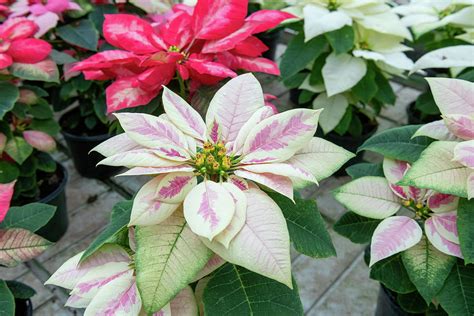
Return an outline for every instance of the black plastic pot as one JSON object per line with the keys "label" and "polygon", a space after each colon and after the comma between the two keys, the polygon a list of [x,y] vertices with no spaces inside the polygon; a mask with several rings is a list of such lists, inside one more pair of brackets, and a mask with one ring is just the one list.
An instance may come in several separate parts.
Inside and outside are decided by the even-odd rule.
{"label": "black plastic pot", "polygon": [[386,288],[385,286],[381,285],[379,292],[377,301],[377,305],[375,313],[375,316],[406,316],[425,315],[423,314],[419,314],[409,313],[405,311],[398,305],[395,294],[391,291]]}
{"label": "black plastic pot", "polygon": [[423,115],[420,111],[415,108],[415,102],[412,102],[407,108],[406,110],[408,119],[408,123],[409,125],[413,125],[426,124],[437,120],[441,120],[440,115]]}
{"label": "black plastic pot", "polygon": [[267,58],[271,60],[275,60],[277,47],[282,31],[283,30],[278,30],[276,31],[275,31],[258,35],[258,37],[269,49],[263,53],[263,57]]}
{"label": "black plastic pot", "polygon": [[30,299],[24,300],[26,299],[15,299],[15,316],[32,316],[33,314],[33,309],[32,304]]}
{"label": "black plastic pot", "polygon": [[59,240],[66,232],[69,224],[65,191],[68,178],[68,173],[64,166],[57,162],[57,167],[58,175],[62,178],[57,188],[52,192],[38,201],[38,203],[43,203],[56,206],[56,211],[54,215],[46,225],[35,233],[50,241],[55,242]]}

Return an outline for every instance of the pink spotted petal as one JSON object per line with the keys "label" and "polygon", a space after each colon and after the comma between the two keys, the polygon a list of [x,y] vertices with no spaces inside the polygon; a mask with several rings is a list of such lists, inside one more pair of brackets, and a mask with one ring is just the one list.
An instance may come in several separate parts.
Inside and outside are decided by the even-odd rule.
{"label": "pink spotted petal", "polygon": [[457,215],[456,210],[452,212],[444,213],[440,214],[436,214],[432,216],[432,222],[434,225],[434,227],[441,236],[445,239],[449,241],[454,243],[459,244],[459,237],[457,229]]}
{"label": "pink spotted petal", "polygon": [[[187,286],[179,292],[173,299],[169,304],[170,306],[170,316],[177,315],[190,316],[194,316],[199,314],[198,309],[196,298],[191,286]],[[162,316],[168,316],[167,314]]]}
{"label": "pink spotted petal", "polygon": [[188,193],[197,185],[197,179],[193,172],[179,172],[175,173],[172,173],[165,175],[160,183],[156,188],[156,199],[162,202],[173,204],[179,203],[183,202]]}
{"label": "pink spotted petal", "polygon": [[301,180],[311,182],[316,184],[318,183],[315,177],[310,173],[304,169],[300,167],[293,165],[285,163],[273,163],[269,164],[265,164],[245,165],[240,167],[241,169],[255,173],[268,173],[272,174],[291,178],[295,178]]}
{"label": "pink spotted petal", "polygon": [[445,116],[455,114],[467,114],[474,113],[474,100],[472,96],[474,92],[474,83],[465,80],[442,78],[426,78],[429,84],[435,101],[441,112]]}
{"label": "pink spotted petal", "polygon": [[451,211],[457,210],[459,199],[458,197],[451,195],[439,193],[433,193],[428,197],[427,201],[427,205],[433,212],[438,213],[450,212]]}
{"label": "pink spotted petal", "polygon": [[129,138],[126,133],[122,133],[109,139],[94,147],[91,151],[95,151],[106,157],[112,156],[119,153],[139,149],[146,149],[141,146]]}
{"label": "pink spotted petal", "polygon": [[135,167],[126,172],[123,173],[116,176],[127,176],[148,175],[156,175],[168,173],[185,172],[189,173],[194,171],[194,168],[190,166],[186,165],[176,165],[178,166],[162,167]]}
{"label": "pink spotted petal", "polygon": [[207,54],[212,53],[217,53],[230,50],[236,47],[239,43],[244,41],[252,35],[257,27],[257,23],[245,23],[243,27],[240,28],[234,32],[225,37],[210,41],[207,41],[203,48],[202,52]]}
{"label": "pink spotted petal", "polygon": [[2,222],[6,215],[10,207],[11,200],[14,192],[15,181],[12,182],[4,184],[0,184],[0,223]]}
{"label": "pink spotted petal", "polygon": [[25,139],[31,146],[40,151],[47,152],[51,152],[55,150],[56,148],[56,143],[54,139],[49,135],[43,132],[31,130],[32,131],[25,131],[23,132],[23,136]]}
{"label": "pink spotted petal", "polygon": [[239,155],[241,154],[247,137],[251,130],[259,123],[265,119],[275,114],[271,108],[267,106],[258,109],[242,126],[233,144],[233,153]]}
{"label": "pink spotted petal", "polygon": [[166,175],[160,175],[147,182],[138,192],[133,203],[129,226],[134,225],[155,225],[160,223],[167,219],[170,215],[178,209],[180,205],[161,202],[156,199],[156,189],[160,184],[165,176]]}
{"label": "pink spotted petal", "polygon": [[234,216],[235,210],[235,204],[231,194],[220,184],[206,180],[194,188],[187,196],[184,201],[184,215],[189,226],[193,232],[200,236],[205,237],[211,240],[225,229],[229,224]]}
{"label": "pink spotted petal", "polygon": [[30,37],[34,35],[38,29],[38,26],[34,22],[23,17],[14,17],[16,18],[7,19],[0,27],[0,33],[2,38],[6,38],[11,40],[20,39],[24,39]]}
{"label": "pink spotted petal", "polygon": [[263,92],[260,84],[252,74],[245,74],[231,80],[219,89],[211,101],[206,116],[206,121],[209,127],[216,121],[220,128],[222,138],[227,142],[234,141],[241,129],[257,110],[264,107],[264,101]]}
{"label": "pink spotted petal", "polygon": [[12,58],[8,55],[4,53],[0,53],[0,70],[6,68],[10,66],[13,62]]}
{"label": "pink spotted petal", "polygon": [[59,16],[55,13],[51,12],[46,12],[42,14],[35,16],[30,16],[29,18],[33,20],[38,26],[39,28],[35,35],[36,38],[40,38],[50,30],[56,27],[59,20],[60,20]]}
{"label": "pink spotted petal", "polygon": [[245,191],[249,189],[249,185],[246,180],[242,178],[235,175],[232,175],[228,177],[228,182],[231,183],[240,189],[240,190]]}
{"label": "pink spotted petal", "polygon": [[251,57],[241,56],[234,56],[235,58],[234,64],[234,68],[244,70],[251,72],[259,72],[273,75],[278,76],[280,75],[280,71],[278,65],[274,62],[268,59],[260,57],[255,58]]}
{"label": "pink spotted petal", "polygon": [[308,144],[316,131],[321,110],[298,109],[294,109],[270,117],[257,124],[250,132],[244,144],[242,164],[247,164],[277,162],[281,162],[290,158],[299,150]]}
{"label": "pink spotted petal", "polygon": [[99,162],[99,165],[119,166],[132,167],[155,167],[155,168],[176,166],[182,164],[182,162],[171,160],[166,159],[158,155],[158,153],[156,150],[148,149],[137,149],[119,153],[106,158]]}
{"label": "pink spotted petal", "polygon": [[21,39],[13,41],[8,49],[8,53],[12,58],[15,62],[31,64],[37,63],[47,58],[53,47],[47,42],[42,40],[31,38],[26,39]]}
{"label": "pink spotted petal", "polygon": [[402,199],[407,200],[410,198],[410,193],[409,195],[407,187],[404,187],[392,184],[389,184],[389,186],[393,193],[397,196]]}
{"label": "pink spotted petal", "polygon": [[95,70],[112,67],[116,66],[120,64],[131,63],[138,63],[140,59],[134,54],[130,52],[119,50],[107,50],[93,55],[90,57],[74,64],[74,65],[69,71],[71,72],[87,70]]}
{"label": "pink spotted petal", "polygon": [[468,141],[462,142],[457,145],[454,150],[454,160],[459,162],[465,166],[469,168],[474,169],[474,140],[472,140]]}
{"label": "pink spotted petal", "polygon": [[195,282],[207,276],[227,262],[216,254],[214,254],[209,260],[204,267],[195,277],[192,282]]}
{"label": "pink spotted petal", "polygon": [[293,201],[293,185],[291,179],[287,177],[273,174],[269,173],[256,173],[248,171],[242,170],[236,170],[235,173],[237,176],[251,180],[263,185],[287,197]]}
{"label": "pink spotted petal", "polygon": [[466,140],[474,140],[474,113],[470,115],[465,115],[457,114],[444,116],[444,120],[447,126],[451,133],[460,138]]}
{"label": "pink spotted petal", "polygon": [[450,241],[442,236],[438,231],[433,221],[434,216],[425,221],[425,233],[428,239],[434,247],[435,247],[440,251],[444,253],[449,255],[458,257],[463,258],[459,244]]}
{"label": "pink spotted petal", "polygon": [[245,20],[247,21],[256,23],[259,26],[254,29],[254,34],[264,32],[277,26],[282,22],[288,19],[295,18],[295,16],[289,13],[277,10],[260,10],[252,14]]}
{"label": "pink spotted petal", "polygon": [[205,81],[206,77],[212,77],[216,78],[217,82],[224,78],[233,78],[237,76],[235,72],[226,66],[219,63],[200,59],[191,57],[187,60],[186,66],[190,69],[195,71],[191,73],[191,77],[203,82],[204,83],[209,85],[213,83],[214,79],[211,78],[209,83]]}
{"label": "pink spotted petal", "polygon": [[202,141],[206,141],[206,133],[207,129],[205,124],[199,113],[195,110],[184,100],[178,95],[164,86],[163,97],[163,105],[166,113],[170,121],[180,129],[184,133]]}
{"label": "pink spotted petal", "polygon": [[236,44],[232,51],[234,53],[235,53],[239,55],[244,55],[250,57],[257,57],[261,56],[263,52],[267,51],[270,48],[264,44],[261,40],[254,36],[250,36],[241,42]]}
{"label": "pink spotted petal", "polygon": [[410,248],[418,243],[421,239],[423,233],[417,222],[410,218],[405,216],[394,216],[384,219],[377,227],[372,235],[370,266],[383,259]]}
{"label": "pink spotted petal", "polygon": [[150,91],[142,89],[138,80],[136,77],[130,77],[126,78],[117,80],[107,87],[106,91],[107,107],[107,112],[109,113],[117,111],[121,109],[135,107],[148,104],[158,93],[158,91]]}
{"label": "pink spotted petal", "polygon": [[384,174],[386,178],[391,184],[395,184],[401,180],[404,176],[410,167],[408,163],[403,161],[386,158],[384,158],[383,162],[383,166]]}

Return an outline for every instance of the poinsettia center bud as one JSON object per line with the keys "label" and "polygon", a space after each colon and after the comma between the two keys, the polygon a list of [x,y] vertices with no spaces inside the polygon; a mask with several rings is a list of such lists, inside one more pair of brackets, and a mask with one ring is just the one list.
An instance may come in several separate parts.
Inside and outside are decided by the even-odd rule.
{"label": "poinsettia center bud", "polygon": [[205,177],[213,178],[218,177],[228,177],[231,168],[233,163],[233,158],[227,155],[227,151],[224,144],[221,142],[214,144],[210,142],[206,142],[203,146],[202,150],[196,154],[194,161],[194,165],[197,173]]}
{"label": "poinsettia center bud", "polygon": [[412,199],[408,200],[404,200],[402,201],[402,205],[411,210],[415,213],[417,217],[422,219],[426,219],[430,217],[432,212],[424,203]]}
{"label": "poinsettia center bud", "polygon": [[339,5],[337,2],[337,0],[329,0],[328,4],[327,6],[328,10],[333,11],[337,10],[337,9]]}
{"label": "poinsettia center bud", "polygon": [[368,43],[366,42],[360,42],[359,45],[360,49],[365,50],[369,50],[370,48]]}
{"label": "poinsettia center bud", "polygon": [[180,52],[180,48],[174,45],[173,45],[169,47],[168,50],[170,52]]}

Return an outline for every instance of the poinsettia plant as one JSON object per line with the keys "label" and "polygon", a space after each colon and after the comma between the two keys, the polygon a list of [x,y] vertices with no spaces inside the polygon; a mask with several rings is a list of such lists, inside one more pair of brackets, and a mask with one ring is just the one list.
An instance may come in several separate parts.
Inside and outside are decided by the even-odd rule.
{"label": "poinsettia plant", "polygon": [[400,75],[412,68],[413,62],[404,54],[409,48],[402,43],[405,39],[411,40],[411,34],[385,1],[296,1],[294,5],[284,10],[292,13],[299,17],[299,21],[291,25],[298,33],[289,44],[280,65],[285,84],[290,88],[300,89],[298,103],[304,106],[311,106],[316,109],[324,107],[327,109],[321,114],[321,128],[325,134],[333,131],[341,135],[348,134],[359,137],[363,132],[363,127],[376,125],[375,118],[384,105],[395,103],[395,95],[388,81],[391,76]]}
{"label": "poinsettia plant", "polygon": [[[231,79],[213,97],[204,120],[182,97],[165,87],[163,93],[164,114],[158,117],[146,114],[132,113],[115,114],[125,132],[102,143],[94,149],[107,157],[101,164],[129,167],[123,176],[150,175],[151,179],[138,192],[133,201],[120,203],[114,208],[110,225],[84,252],[70,259],[47,282],[72,289],[68,305],[86,308],[86,315],[108,312],[138,315],[142,310],[148,314],[160,312],[166,315],[195,315],[198,304],[208,315],[220,315],[229,310],[235,310],[244,315],[264,311],[275,313],[303,313],[296,286],[291,276],[290,239],[297,251],[318,258],[335,255],[335,251],[314,201],[304,201],[294,195],[293,189],[317,182],[330,175],[354,155],[322,139],[314,137],[321,110],[298,109],[276,114],[274,108],[266,105],[260,84],[251,73]],[[257,302],[244,295],[251,288],[258,297],[268,298]],[[233,295],[235,300],[220,300],[223,295]],[[194,288],[187,286],[198,281]]]}
{"label": "poinsettia plant", "polygon": [[[55,212],[55,207],[50,205],[35,203],[30,204],[20,207],[10,207],[9,200],[13,193],[13,185],[0,184],[0,269],[9,268],[14,267],[21,263],[32,259],[44,252],[52,243],[35,233],[47,223],[53,216]],[[15,315],[16,305],[16,301],[26,300],[35,295],[35,290],[29,286],[20,282],[13,280],[5,280],[0,277],[0,300],[2,303],[0,310],[6,315]]]}
{"label": "poinsettia plant", "polygon": [[117,48],[98,53],[75,64],[70,71],[81,71],[87,80],[114,80],[106,90],[107,106],[108,112],[147,104],[158,95],[164,85],[168,85],[173,79],[183,97],[202,85],[214,85],[224,79],[235,77],[237,70],[255,71],[278,75],[279,71],[277,65],[272,61],[259,57],[268,48],[253,35],[262,32],[293,16],[279,11],[262,10],[246,17],[248,1],[233,1],[201,0],[193,7],[177,4],[164,22],[154,26],[145,20],[133,15],[121,14],[106,14],[103,26],[103,33],[107,43]]}

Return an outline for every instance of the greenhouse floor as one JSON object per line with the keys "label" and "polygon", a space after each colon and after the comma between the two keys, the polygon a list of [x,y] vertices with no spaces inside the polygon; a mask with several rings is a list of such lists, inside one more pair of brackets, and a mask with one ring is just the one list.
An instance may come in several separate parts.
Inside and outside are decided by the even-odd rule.
{"label": "greenhouse floor", "polygon": [[[117,202],[131,196],[144,182],[144,178],[112,178],[105,181],[100,181],[81,177],[75,170],[71,161],[65,153],[56,154],[56,159],[62,162],[69,170],[69,180],[66,191],[70,224],[68,232],[58,243],[36,259],[12,269],[0,268],[0,276],[7,279],[16,279],[32,286],[38,293],[33,297],[34,315],[41,316],[81,315],[82,311],[65,308],[64,304],[67,298],[67,292],[60,288],[52,286],[43,287],[43,282],[67,259],[86,248],[89,244],[107,224],[112,206]],[[331,190],[348,181],[348,177],[332,177],[320,183],[319,187],[310,187],[301,192],[305,198],[317,199],[319,208],[326,221],[337,252],[337,257],[316,260],[296,253],[292,253],[293,273],[297,282],[306,315],[373,315],[378,291],[378,283],[369,279],[367,267],[363,260],[364,245],[356,245],[332,231],[333,224],[345,210],[332,198]],[[406,106],[420,94],[417,90],[394,83],[394,88],[398,96],[397,104],[384,111],[380,123],[380,129],[385,129],[406,123]],[[290,104],[288,91],[273,77],[265,76],[259,78],[264,86],[264,92],[279,96],[281,104]],[[367,155],[366,160],[377,161],[377,157]]]}

